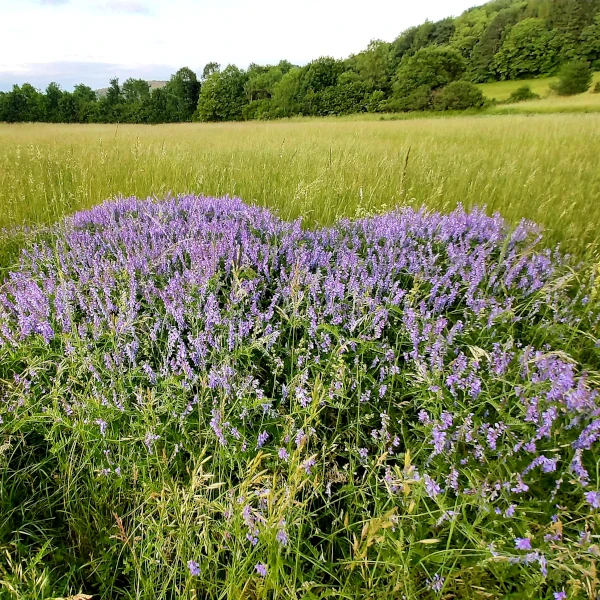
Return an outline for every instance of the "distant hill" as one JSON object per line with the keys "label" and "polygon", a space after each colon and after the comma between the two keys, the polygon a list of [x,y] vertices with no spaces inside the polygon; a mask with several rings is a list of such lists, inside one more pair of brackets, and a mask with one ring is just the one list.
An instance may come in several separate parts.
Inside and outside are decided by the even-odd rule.
{"label": "distant hill", "polygon": [[[152,90],[164,87],[168,82],[168,81],[152,80],[147,82]],[[98,98],[104,97],[107,93],[108,87],[107,87],[94,90]]]}

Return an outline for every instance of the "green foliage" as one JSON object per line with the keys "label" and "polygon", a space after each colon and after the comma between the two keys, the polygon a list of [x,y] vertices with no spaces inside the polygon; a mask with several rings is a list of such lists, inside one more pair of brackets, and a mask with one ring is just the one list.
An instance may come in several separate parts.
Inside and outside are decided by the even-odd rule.
{"label": "green foliage", "polygon": [[600,93],[600,82],[597,82],[594,87],[593,89],[593,93]]}
{"label": "green foliage", "polygon": [[220,72],[221,67],[219,63],[214,62],[210,62],[205,65],[202,75],[202,80],[206,80],[207,79],[214,73]]}
{"label": "green foliage", "polygon": [[303,85],[305,92],[311,91],[317,93],[329,87],[336,85],[338,81],[338,77],[342,74],[344,67],[343,63],[330,57],[322,57],[308,64],[303,80]]}
{"label": "green foliage", "polygon": [[270,99],[273,95],[275,87],[281,80],[285,73],[289,71],[285,63],[274,66],[260,66],[255,64],[251,64],[247,72],[248,79],[245,85],[245,92],[250,103],[260,100]]}
{"label": "green foliage", "polygon": [[474,46],[469,66],[469,70],[474,81],[481,82],[492,80],[494,76],[492,68],[495,56],[501,48],[504,41],[513,26],[518,22],[521,8],[518,4],[499,11],[491,20],[480,36],[476,36],[476,42]]}
{"label": "green foliage", "polygon": [[80,84],[75,86],[72,96],[75,103],[77,115],[77,122],[84,123],[93,122],[95,119],[97,108],[97,97],[95,92],[90,87],[83,84]]}
{"label": "green foliage", "polygon": [[512,93],[506,103],[515,103],[529,100],[538,99],[541,97],[532,91],[530,85],[524,85]]}
{"label": "green foliage", "polygon": [[370,95],[367,100],[367,111],[375,113],[383,111],[383,104],[386,98],[386,94],[381,90],[375,90]]}
{"label": "green foliage", "polygon": [[[381,40],[372,40],[366,50],[356,55],[351,57],[346,61],[347,65],[350,69],[349,73],[355,73],[358,79],[369,84],[372,88],[389,92],[391,88],[391,80],[393,72],[393,62],[391,52],[391,45]],[[344,83],[339,79],[345,74],[342,74],[338,80],[340,83]]]}
{"label": "green foliage", "polygon": [[273,100],[273,106],[275,114],[280,117],[285,117],[300,113],[302,109],[304,96],[303,89],[303,79],[306,68],[295,67],[288,71],[274,87]]}
{"label": "green foliage", "polygon": [[493,67],[500,80],[525,78],[551,74],[559,66],[564,48],[564,37],[557,30],[549,30],[546,24],[542,19],[530,18],[517,23],[510,31],[506,37],[499,52],[494,57]]}
{"label": "green foliage", "polygon": [[117,77],[110,80],[110,84],[104,97],[99,100],[99,112],[103,121],[110,122],[121,122],[124,120],[123,103],[123,94]]}
{"label": "green foliage", "polygon": [[310,100],[310,104],[307,103],[306,108],[307,114],[317,116],[353,114],[354,113],[367,112],[373,88],[367,82],[359,81],[354,81],[325,88],[316,94],[309,96]]}
{"label": "green foliage", "polygon": [[594,23],[585,28],[582,32],[580,38],[581,49],[580,54],[584,60],[588,61],[595,70],[600,70],[600,14],[596,16]]}
{"label": "green foliage", "polygon": [[49,122],[62,122],[59,105],[63,95],[62,91],[57,83],[52,82],[47,86],[44,98],[44,108],[45,120]]}
{"label": "green foliage", "polygon": [[464,13],[455,20],[455,30],[450,42],[451,46],[461,53],[464,58],[470,61],[473,57],[474,49],[482,39],[493,16],[486,8],[489,5],[484,5],[483,7],[475,8]]}
{"label": "green foliage", "polygon": [[467,81],[454,81],[447,86],[437,91],[433,97],[433,106],[435,110],[440,111],[452,110],[459,111],[475,108],[481,108],[484,104],[484,99],[483,94],[479,88],[473,84]]}
{"label": "green foliage", "polygon": [[[475,317],[462,298],[476,287],[469,278],[480,277],[482,291],[500,270],[494,267],[507,253],[518,264],[536,251],[533,243],[516,247],[508,240],[479,271],[449,269],[467,253],[488,252],[487,227],[464,241],[450,230],[449,241],[426,246],[427,231],[440,225],[423,226],[422,241],[400,228],[401,240],[434,256],[432,273],[447,273],[459,299],[433,318],[423,314],[433,293],[426,276],[397,265],[381,251],[405,301],[387,301],[384,327],[376,331],[382,312],[365,310],[352,329],[320,319],[316,328],[310,321],[314,300],[294,278],[279,304],[272,283],[264,295],[276,305],[275,334],[261,333],[228,349],[228,327],[220,325],[233,314],[250,315],[250,290],[258,278],[247,255],[245,269],[224,261],[198,295],[215,297],[219,325],[209,355],[210,375],[193,363],[199,380],[191,385],[171,366],[173,303],[186,282],[162,289],[173,268],[176,274],[220,241],[218,235],[169,248],[164,268],[150,271],[162,309],[135,286],[135,268],[115,270],[105,301],[115,305],[112,331],[103,324],[85,336],[73,325],[46,344],[39,336],[0,346],[0,376],[4,397],[0,483],[1,536],[0,574],[1,596],[31,600],[87,593],[103,598],[176,599],[209,598],[296,599],[331,597],[433,599],[426,582],[442,572],[445,595],[461,600],[477,598],[479,589],[507,599],[506,589],[519,590],[512,598],[551,598],[545,591],[595,586],[593,532],[599,516],[582,502],[578,482],[565,482],[561,489],[542,473],[528,476],[531,492],[518,499],[516,514],[506,485],[530,463],[510,452],[516,440],[530,438],[536,424],[523,425],[538,404],[570,385],[528,375],[543,359],[572,364],[580,386],[568,399],[596,386],[598,290],[594,282],[595,265],[578,273],[561,264],[545,287],[533,293],[517,292],[509,299],[501,278],[499,311],[483,308]],[[535,442],[568,469],[574,434],[557,429]],[[482,388],[477,398],[449,388],[463,357]],[[533,537],[534,548],[549,560],[547,575],[514,547],[516,537]],[[193,307],[185,312],[185,340],[203,335],[208,316]],[[59,228],[42,249],[53,271],[63,274]],[[282,265],[267,273],[275,281],[292,251],[272,234],[273,252]],[[252,442],[245,448],[231,436],[224,445],[212,433],[222,424]],[[447,415],[454,421],[440,452],[432,438]],[[446,466],[461,464],[460,495],[453,492]],[[333,249],[351,224],[342,222],[324,238]],[[145,376],[146,361],[165,365],[156,384]],[[492,376],[493,357],[499,348],[508,360],[498,376]],[[445,485],[439,493],[427,492],[425,473]],[[493,427],[482,427],[493,419],[507,426],[496,441]],[[267,577],[259,578],[254,568],[259,561],[270,565]],[[309,277],[336,280],[323,266]],[[254,443],[260,430],[270,433],[267,445]],[[301,361],[316,346],[319,360]],[[169,233],[169,215],[159,214],[161,225]],[[379,395],[357,400],[378,384]],[[189,560],[201,563],[198,573],[190,573]],[[143,308],[127,320],[135,301]],[[371,256],[377,249],[365,243],[364,253]],[[441,348],[432,367],[431,348]],[[356,291],[348,309],[362,300]],[[309,399],[304,407],[298,400],[300,391]],[[31,262],[41,249],[31,245]],[[233,376],[217,381],[220,370]],[[380,244],[387,250],[385,229]],[[286,402],[283,385],[292,392]],[[276,537],[284,530],[286,544]],[[342,214],[354,217],[350,206]]]}
{"label": "green foliage", "polygon": [[234,121],[243,119],[243,108],[246,103],[245,87],[248,77],[246,73],[233,65],[229,65],[221,72],[214,72],[203,83],[198,102],[195,118],[200,121]]}
{"label": "green foliage", "polygon": [[394,65],[398,65],[405,56],[411,56],[421,49],[428,47],[448,44],[455,31],[455,24],[453,19],[448,18],[434,23],[427,21],[419,26],[410,28],[401,33],[399,37],[390,45],[390,54]]}
{"label": "green foliage", "polygon": [[164,117],[167,113],[168,109],[168,99],[166,91],[162,88],[154,90],[151,96],[148,109],[148,122],[150,123],[157,124],[163,122]]}
{"label": "green foliage", "polygon": [[148,122],[149,105],[151,96],[150,91],[150,87],[147,81],[139,79],[130,78],[123,83],[122,90],[124,105],[123,111],[125,121],[131,123],[144,123]]}
{"label": "green foliage", "polygon": [[394,93],[397,98],[407,97],[420,88],[426,86],[433,90],[443,87],[460,78],[465,70],[465,61],[457,51],[449,47],[429,47],[418,51],[414,55],[403,60],[401,65],[396,74],[394,85]]}
{"label": "green foliage", "polygon": [[563,65],[559,73],[559,82],[552,87],[559,95],[566,96],[580,94],[586,92],[589,88],[592,82],[593,75],[588,63],[581,61],[575,61]]}
{"label": "green foliage", "polygon": [[430,86],[426,85],[422,85],[406,96],[395,97],[387,101],[384,105],[384,109],[388,112],[401,112],[424,111],[432,109],[433,105],[433,92]]}
{"label": "green foliage", "polygon": [[197,108],[201,86],[196,75],[191,69],[184,67],[176,72],[165,87],[165,92],[168,98],[167,102],[170,121],[181,122],[190,122]]}

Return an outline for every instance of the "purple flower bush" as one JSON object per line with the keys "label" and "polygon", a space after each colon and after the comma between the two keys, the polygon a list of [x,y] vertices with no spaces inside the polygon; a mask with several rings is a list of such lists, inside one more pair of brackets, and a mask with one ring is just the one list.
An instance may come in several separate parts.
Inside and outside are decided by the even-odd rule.
{"label": "purple flower bush", "polygon": [[[251,584],[256,597],[270,596],[269,585],[297,598],[302,583],[365,594],[375,585],[396,597],[433,597],[442,590],[469,599],[475,586],[536,590],[590,589],[589,569],[600,551],[594,542],[600,504],[596,463],[600,424],[596,271],[576,271],[561,253],[539,248],[541,236],[534,224],[523,222],[512,228],[499,217],[460,208],[448,215],[406,209],[310,231],[238,200],[187,196],[162,200],[120,199],[70,217],[52,235],[26,250],[0,290],[0,444],[21,437],[53,472],[37,502],[54,502],[65,516],[47,536],[68,554],[85,557],[81,578],[97,593],[111,594],[124,581],[155,593],[167,579],[174,586],[196,586],[203,598]],[[158,543],[161,558],[140,562]],[[15,476],[28,465],[13,461]],[[119,580],[98,573],[121,572]]]}

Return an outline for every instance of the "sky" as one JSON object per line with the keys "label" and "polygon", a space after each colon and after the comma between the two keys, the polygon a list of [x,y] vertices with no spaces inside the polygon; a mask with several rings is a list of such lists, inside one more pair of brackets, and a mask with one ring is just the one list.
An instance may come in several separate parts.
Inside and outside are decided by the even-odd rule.
{"label": "sky", "polygon": [[233,63],[245,69],[250,63],[269,64],[285,59],[300,66],[321,55],[344,58],[365,48],[372,39],[391,41],[403,30],[428,20],[433,21],[458,14],[483,0],[300,0],[292,3],[284,0],[0,0],[0,91],[10,90],[13,84],[29,82],[42,90],[53,80],[69,91],[76,83],[85,83],[95,89],[107,86],[111,77],[165,80],[180,67],[187,66],[200,74],[206,62]]}

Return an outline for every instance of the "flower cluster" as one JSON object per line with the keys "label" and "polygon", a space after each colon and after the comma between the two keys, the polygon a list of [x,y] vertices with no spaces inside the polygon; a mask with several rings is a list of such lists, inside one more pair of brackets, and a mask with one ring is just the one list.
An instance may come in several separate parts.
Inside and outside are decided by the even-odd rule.
{"label": "flower cluster", "polygon": [[[527,221],[511,229],[500,217],[459,209],[447,215],[407,209],[310,231],[238,200],[184,196],[163,201],[120,199],[72,216],[51,237],[26,251],[0,291],[0,350],[6,382],[0,416],[8,435],[24,414],[46,415],[60,426],[86,431],[105,451],[90,462],[104,475],[127,476],[136,460],[189,455],[199,434],[225,477],[232,463],[247,465],[263,459],[281,493],[258,484],[241,503],[227,502],[226,523],[236,514],[245,532],[244,548],[253,554],[271,538],[280,550],[290,548],[295,535],[291,496],[301,492],[308,515],[324,509],[321,492],[340,508],[352,503],[347,485],[369,486],[371,498],[385,490],[387,502],[365,504],[363,518],[376,518],[376,506],[392,506],[410,514],[417,499],[433,517],[423,534],[460,543],[461,521],[476,523],[490,559],[505,559],[528,569],[535,562],[545,579],[553,551],[567,540],[569,505],[585,506],[583,523],[600,505],[594,455],[600,435],[600,406],[592,378],[571,354],[565,332],[578,327],[582,297],[563,286],[566,259],[557,252],[535,249],[541,234]],[[520,517],[533,507],[537,519],[535,536],[520,528]],[[452,585],[448,575],[436,574],[426,585],[436,593]],[[310,537],[312,545],[345,543],[320,536],[322,521]],[[268,575],[266,553],[253,569],[263,579]],[[240,473],[229,473],[228,489],[240,485]],[[397,519],[385,534],[391,540],[401,525]],[[188,560],[189,573],[200,576],[198,562]],[[519,551],[532,550],[536,560],[525,560]],[[312,480],[311,497],[301,480]],[[488,536],[505,540],[501,549]]]}

